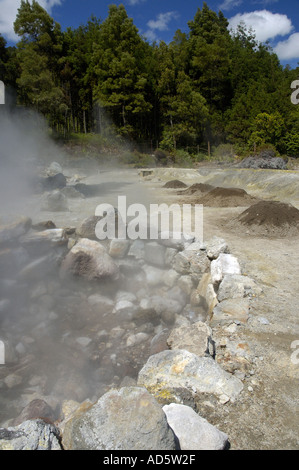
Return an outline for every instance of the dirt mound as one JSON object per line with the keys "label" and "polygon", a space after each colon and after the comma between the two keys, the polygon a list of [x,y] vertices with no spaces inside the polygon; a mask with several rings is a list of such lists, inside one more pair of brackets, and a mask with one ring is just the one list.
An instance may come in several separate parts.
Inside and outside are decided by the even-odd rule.
{"label": "dirt mound", "polygon": [[187,185],[181,181],[179,180],[170,180],[172,181],[168,181],[163,187],[164,188],[172,189],[183,188],[187,188]]}
{"label": "dirt mound", "polygon": [[249,229],[251,233],[259,235],[286,236],[289,235],[299,235],[299,210],[290,204],[283,203],[275,201],[261,201],[258,203],[253,205],[238,216],[236,220],[238,223]]}
{"label": "dirt mound", "polygon": [[203,196],[198,202],[206,206],[211,207],[232,207],[245,206],[253,204],[259,200],[249,195],[245,190],[237,188],[230,188],[216,187]]}
{"label": "dirt mound", "polygon": [[201,183],[196,183],[184,190],[180,191],[178,191],[177,195],[191,195],[199,193],[206,193],[210,191],[215,188],[215,187],[209,184]]}

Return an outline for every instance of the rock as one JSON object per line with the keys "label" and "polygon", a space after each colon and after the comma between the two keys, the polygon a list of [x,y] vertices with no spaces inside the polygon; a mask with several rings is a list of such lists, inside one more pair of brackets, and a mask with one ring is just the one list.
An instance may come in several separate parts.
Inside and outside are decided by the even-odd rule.
{"label": "rock", "polygon": [[53,422],[57,419],[54,412],[50,405],[43,400],[39,399],[33,400],[26,406],[18,417],[13,420],[13,426],[17,426],[24,422],[29,420],[40,419],[47,420]]}
{"label": "rock", "polygon": [[165,266],[165,256],[166,248],[158,243],[156,242],[150,242],[145,244],[145,254],[144,258],[147,263],[155,265],[162,268]]}
{"label": "rock", "polygon": [[44,211],[57,212],[69,211],[68,203],[67,201],[67,197],[59,190],[54,190],[54,191],[46,195],[42,204],[41,209],[42,210]]}
{"label": "rock", "polygon": [[50,191],[62,189],[66,186],[67,183],[66,178],[61,172],[45,177],[43,177],[38,180],[38,183],[43,191]]}
{"label": "rock", "polygon": [[114,307],[114,302],[110,298],[103,296],[99,294],[94,294],[88,297],[88,304],[94,307],[97,307],[101,312],[112,311]]}
{"label": "rock", "polygon": [[168,346],[167,341],[169,334],[169,330],[167,329],[163,329],[163,330],[155,335],[152,339],[150,345],[150,355],[154,355],[158,353],[168,349]]}
{"label": "rock", "polygon": [[156,401],[144,388],[136,387],[125,387],[118,390],[112,390],[101,397],[98,402],[87,411],[67,422],[65,426],[62,439],[63,447],[67,450],[164,450],[176,450],[175,441],[173,433],[170,429],[163,411]]}
{"label": "rock", "polygon": [[141,240],[134,240],[130,247],[128,254],[128,256],[132,256],[137,259],[144,259],[144,257],[145,243]]}
{"label": "rock", "polygon": [[211,358],[207,357],[200,357],[185,350],[171,350],[163,351],[150,357],[145,365],[139,373],[137,384],[148,389],[149,392],[157,399],[165,403],[176,402],[184,402],[185,398],[192,399],[193,394],[211,394],[219,399],[224,394],[229,400],[234,401],[243,389],[243,385],[241,381],[225,371]]}
{"label": "rock", "polygon": [[126,255],[128,251],[130,246],[130,242],[129,240],[121,239],[113,239],[115,240],[111,240],[109,250],[109,255],[114,258],[122,258]]}
{"label": "rock", "polygon": [[212,327],[218,324],[225,325],[223,324],[231,323],[231,321],[239,321],[245,324],[248,320],[249,314],[249,300],[245,298],[238,298],[236,299],[228,299],[221,302],[214,308],[210,323]]}
{"label": "rock", "polygon": [[185,294],[190,295],[193,288],[193,282],[191,276],[187,275],[184,275],[180,277],[177,284],[182,290]]}
{"label": "rock", "polygon": [[131,301],[125,300],[119,300],[115,305],[115,307],[113,311],[113,313],[120,315],[121,319],[124,320],[131,321],[133,318],[134,314],[137,310],[137,308]]}
{"label": "rock", "polygon": [[66,186],[61,190],[62,194],[68,198],[75,199],[76,197],[76,199],[80,198],[81,199],[85,199],[85,197],[82,193],[77,190],[72,186]]}
{"label": "rock", "polygon": [[237,258],[230,254],[221,253],[217,259],[211,262],[211,273],[212,283],[215,285],[222,281],[223,277],[227,274],[234,274],[241,275],[241,269]]}
{"label": "rock", "polygon": [[56,162],[52,162],[49,166],[47,170],[47,174],[50,176],[51,174],[52,176],[63,172],[62,168],[60,164]]}
{"label": "rock", "polygon": [[62,246],[66,246],[68,242],[68,237],[63,229],[49,229],[39,232],[32,232],[25,235],[20,238],[20,243],[30,254],[35,255],[40,255],[45,253],[57,247]]}
{"label": "rock", "polygon": [[32,229],[37,231],[41,231],[46,230],[53,229],[57,228],[54,222],[50,220],[46,221],[43,221],[36,223],[32,225]]}
{"label": "rock", "polygon": [[285,160],[279,157],[275,157],[275,152],[271,151],[265,151],[256,156],[250,156],[246,158],[240,163],[236,167],[242,168],[265,169],[287,170],[287,164]]}
{"label": "rock", "polygon": [[178,253],[174,260],[174,269],[179,273],[186,275],[190,275],[194,281],[199,281],[204,273],[208,272],[210,268],[210,262],[205,252],[201,251],[185,250]]}
{"label": "rock", "polygon": [[31,229],[32,221],[29,217],[22,217],[16,218],[9,218],[6,223],[5,220],[0,219],[0,244],[17,240],[21,236],[27,233]]}
{"label": "rock", "polygon": [[87,239],[95,240],[97,239],[95,231],[97,223],[101,220],[101,217],[94,216],[90,216],[90,217],[85,218],[77,228],[76,231],[77,236]]}
{"label": "rock", "polygon": [[207,317],[209,316],[218,302],[216,293],[215,292],[210,273],[204,273],[200,281],[196,290],[192,293],[191,298],[191,304],[194,306],[200,306],[206,310]]}
{"label": "rock", "polygon": [[225,240],[221,238],[215,236],[210,240],[206,243],[206,249],[207,255],[209,259],[213,260],[217,259],[220,254],[223,253],[229,254],[229,248]]}
{"label": "rock", "polygon": [[177,349],[182,350],[186,350],[200,357],[207,356],[215,356],[214,346],[214,342],[212,339],[212,329],[202,322],[197,322],[189,326],[181,326],[172,330],[167,340],[167,343],[170,349],[174,350]]}
{"label": "rock", "polygon": [[148,285],[148,286],[153,287],[163,284],[164,278],[166,271],[163,270],[153,266],[148,266],[148,265],[143,267],[143,271],[144,271],[146,277],[146,281]]}
{"label": "rock", "polygon": [[220,284],[217,296],[220,303],[221,301],[228,299],[233,299],[259,295],[263,290],[256,284],[254,280],[246,276],[239,275],[235,274],[226,274]]}
{"label": "rock", "polygon": [[169,426],[170,426],[179,442],[180,450],[225,450],[228,446],[229,443],[227,435],[219,430],[205,419],[199,416],[193,409],[188,406],[173,403],[163,407]]}
{"label": "rock", "polygon": [[6,376],[4,380],[5,385],[10,389],[14,388],[22,384],[23,380],[22,376],[13,373]]}
{"label": "rock", "polygon": [[83,348],[85,348],[90,345],[90,344],[92,341],[90,338],[86,337],[78,337],[77,339],[76,337],[76,342]]}
{"label": "rock", "polygon": [[14,451],[25,450],[31,450],[35,451],[40,450],[62,450],[60,443],[60,437],[59,430],[54,425],[48,424],[41,420],[30,420],[32,421],[27,421],[16,427],[10,427],[6,429],[0,428],[0,450],[10,450]]}
{"label": "rock", "polygon": [[165,273],[164,280],[164,284],[169,287],[173,287],[180,276],[175,270],[171,269]]}
{"label": "rock", "polygon": [[62,262],[60,273],[63,278],[69,275],[82,277],[88,280],[97,280],[107,278],[113,280],[117,280],[119,276],[119,268],[108,254],[103,246],[99,242],[87,239],[80,239],[76,245],[69,252]]}
{"label": "rock", "polygon": [[174,232],[162,231],[159,235],[159,243],[167,247],[176,249],[177,250],[184,250],[187,245],[191,244],[194,240],[194,236],[185,233],[179,232]]}
{"label": "rock", "polygon": [[129,348],[130,347],[140,344],[141,344],[145,342],[149,339],[149,335],[145,333],[141,332],[140,332],[136,334],[137,335],[133,334],[129,335],[127,339],[126,344]]}

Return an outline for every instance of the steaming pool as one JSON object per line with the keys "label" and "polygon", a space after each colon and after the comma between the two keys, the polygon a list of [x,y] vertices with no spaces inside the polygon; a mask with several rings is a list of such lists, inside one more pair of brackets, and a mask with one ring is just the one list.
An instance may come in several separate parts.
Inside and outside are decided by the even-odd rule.
{"label": "steaming pool", "polygon": [[[111,388],[136,384],[138,373],[151,355],[168,348],[166,340],[172,327],[206,319],[207,306],[203,303],[191,301],[191,295],[210,263],[203,253],[200,270],[189,272],[184,259],[174,260],[194,239],[147,242],[139,240],[110,245],[110,240],[102,243],[109,257],[109,268],[100,278],[90,273],[89,259],[70,260],[71,267],[62,272],[65,258],[80,239],[91,239],[91,244],[98,243],[94,235],[94,213],[98,204],[107,203],[116,207],[118,195],[126,196],[128,204],[139,203],[146,207],[157,202],[156,192],[141,182],[136,171],[124,170],[90,170],[67,167],[64,171],[67,181],[66,206],[54,211],[44,204],[52,191],[39,190],[17,201],[14,217],[5,215],[1,218],[2,232],[0,258],[1,262],[0,285],[0,337],[5,349],[5,364],[0,367],[0,427],[19,424],[21,412],[31,403],[42,403],[43,415],[51,421],[59,420],[65,402],[72,400],[80,403],[86,400],[94,402]],[[117,276],[111,276],[110,265],[116,266]]]}

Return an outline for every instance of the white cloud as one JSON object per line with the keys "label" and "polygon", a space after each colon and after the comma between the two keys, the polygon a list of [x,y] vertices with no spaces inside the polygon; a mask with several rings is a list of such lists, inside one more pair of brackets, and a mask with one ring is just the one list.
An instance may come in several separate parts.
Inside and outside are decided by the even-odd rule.
{"label": "white cloud", "polygon": [[171,12],[161,13],[158,15],[156,20],[151,20],[147,23],[148,27],[152,30],[156,30],[163,31],[170,29],[168,25],[173,19],[177,19],[179,15],[178,14],[178,13],[174,11],[169,11]]}
{"label": "white cloud", "polygon": [[264,42],[268,40],[273,39],[278,36],[285,36],[291,33],[293,26],[291,21],[286,15],[282,14],[275,14],[267,10],[261,10],[242,14],[238,14],[233,17],[229,20],[229,27],[235,31],[241,22],[245,24],[247,28],[252,28],[255,32],[257,41]]}
{"label": "white cloud", "polygon": [[[15,42],[19,39],[15,34],[13,28],[13,24],[16,18],[17,12],[21,2],[20,0],[0,0],[0,33],[8,40]],[[50,13],[52,8],[57,5],[61,5],[64,0],[39,0],[39,4],[44,8]]]}
{"label": "white cloud", "polygon": [[299,33],[293,33],[287,40],[279,42],[274,49],[274,51],[278,56],[280,60],[288,60],[299,59]]}
{"label": "white cloud", "polygon": [[219,4],[219,9],[224,11],[229,10],[242,4],[243,2],[243,0],[224,0],[224,1],[220,6]]}
{"label": "white cloud", "polygon": [[132,5],[133,6],[143,2],[147,0],[128,0],[129,5]]}
{"label": "white cloud", "polygon": [[178,12],[174,11],[169,11],[171,12],[161,13],[157,16],[155,20],[152,20],[148,21],[147,25],[149,29],[144,33],[144,36],[151,42],[160,40],[159,36],[156,31],[162,32],[163,31],[167,31],[171,28],[169,28],[169,23],[173,20],[175,20],[179,18],[179,16]]}

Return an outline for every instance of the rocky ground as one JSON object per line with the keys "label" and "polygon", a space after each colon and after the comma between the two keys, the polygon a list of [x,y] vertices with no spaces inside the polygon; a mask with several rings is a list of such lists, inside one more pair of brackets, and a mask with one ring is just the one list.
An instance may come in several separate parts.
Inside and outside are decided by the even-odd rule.
{"label": "rocky ground", "polygon": [[[258,236],[248,228],[237,227],[231,221],[244,211],[245,207],[204,207],[204,235],[206,240],[215,235],[223,237],[228,243],[232,252],[238,259],[244,273],[255,279],[264,292],[252,300],[248,322],[237,327],[237,332],[232,334],[232,339],[237,335],[238,340],[248,344],[254,359],[241,399],[235,404],[229,404],[216,410],[206,410],[205,417],[215,424],[225,422],[225,430],[232,439],[232,447],[236,449],[298,449],[298,390],[299,366],[290,359],[295,350],[290,347],[299,338],[297,285],[299,272],[298,236],[291,231],[283,236],[268,235]],[[289,202],[299,209],[298,192],[298,172],[274,172],[254,171],[250,174],[245,170],[239,176],[235,170],[222,170],[215,169],[211,171],[204,169],[200,179],[187,171],[170,171],[165,174],[155,175],[146,184],[157,187],[164,185],[164,181],[176,178],[191,186],[196,182],[207,183],[229,187],[241,187],[250,194],[263,199]],[[169,201],[189,202],[188,197],[184,197],[175,190],[163,190],[163,200]],[[222,344],[223,331],[219,331],[218,344]],[[218,330],[213,328],[214,336],[218,336]],[[223,344],[228,340],[225,336]]]}
{"label": "rocky ground", "polygon": [[[153,398],[163,407],[175,402],[188,407],[175,410],[174,422],[191,409],[213,426],[214,448],[226,448],[228,438],[231,449],[297,449],[299,443],[297,414],[299,366],[294,359],[292,344],[299,339],[297,304],[298,254],[298,233],[286,225],[277,237],[276,226],[258,233],[255,226],[238,224],[238,216],[261,198],[293,203],[298,209],[298,174],[294,172],[264,172],[264,179],[253,170],[179,170],[165,169],[150,171],[88,169],[71,164],[64,167],[57,179],[57,167],[38,181],[36,194],[25,201],[23,211],[26,216],[10,227],[3,215],[1,235],[1,337],[6,347],[6,366],[0,366],[1,423],[0,440],[4,447],[19,435],[15,427],[23,423],[22,434],[30,433],[24,422],[31,418],[46,418],[64,433],[63,444],[65,448],[79,448],[83,438],[77,431],[85,427],[85,445],[88,449],[96,444],[87,439],[89,427],[104,420],[103,413],[111,409],[109,442],[95,445],[128,445],[115,442],[115,434],[122,432],[116,423],[112,405],[116,400],[120,403],[117,414],[124,427],[133,403],[147,402],[158,426],[152,435],[152,443],[163,441],[167,450],[176,446],[165,426],[165,418]],[[96,206],[103,202],[117,206],[117,196],[126,194],[127,205],[138,202],[148,207],[152,203],[199,203],[207,194],[199,193],[183,194],[194,182],[238,189],[225,204],[226,191],[220,193],[222,203],[207,203],[204,207],[204,241],[200,244],[191,238],[168,243],[113,242],[100,249],[94,235]],[[34,432],[43,439],[53,438],[53,448],[59,447],[57,429],[38,421]],[[138,406],[133,418],[141,429],[149,419]],[[128,430],[127,435],[144,445],[142,436]],[[165,186],[171,180],[182,181],[184,185]],[[150,395],[139,392],[146,387]],[[95,409],[91,406],[102,396]],[[73,416],[67,425],[66,416]],[[189,436],[185,445],[191,445]]]}

